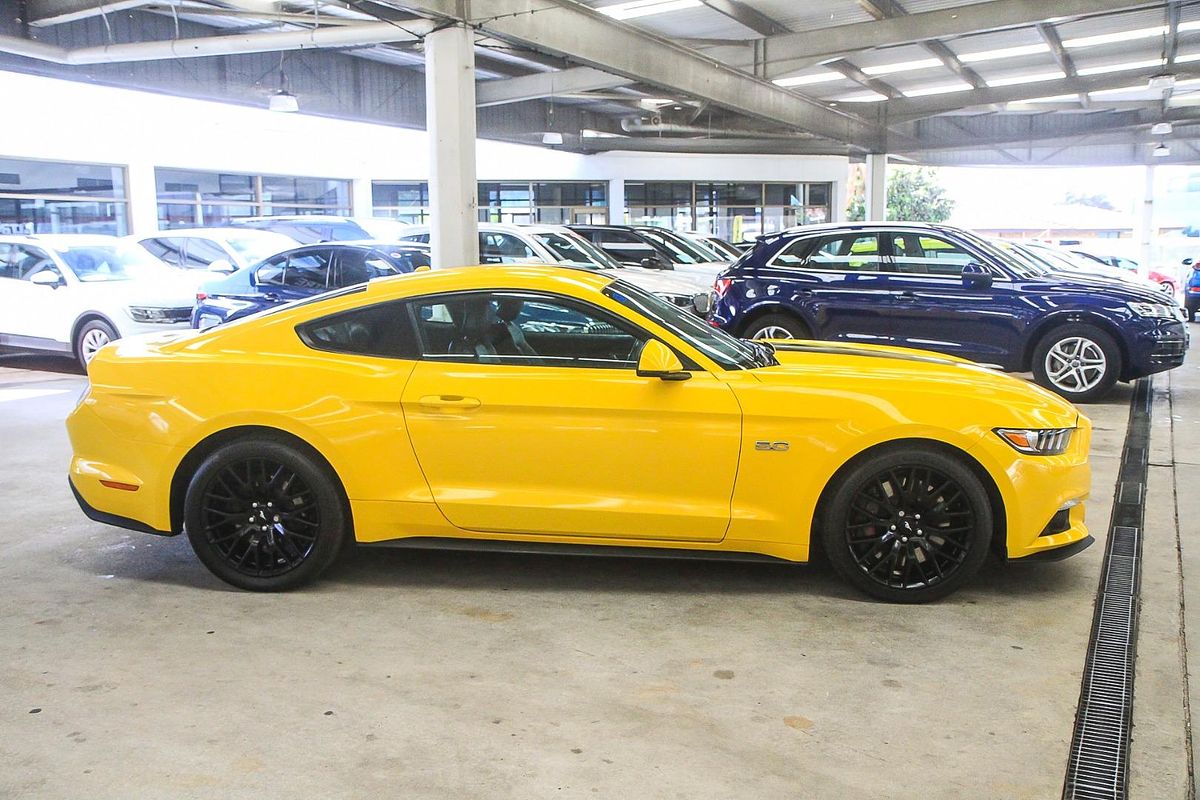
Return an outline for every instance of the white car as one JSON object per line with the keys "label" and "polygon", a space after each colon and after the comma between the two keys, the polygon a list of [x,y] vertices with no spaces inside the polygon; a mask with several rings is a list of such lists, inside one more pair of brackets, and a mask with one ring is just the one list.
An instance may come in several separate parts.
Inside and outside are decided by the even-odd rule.
{"label": "white car", "polygon": [[1063,249],[1040,242],[1023,240],[1015,243],[1009,240],[998,240],[1012,247],[1020,247],[1056,271],[1072,273],[1078,275],[1089,275],[1123,283],[1132,284],[1144,289],[1161,290],[1158,284],[1136,273],[1105,265]]}
{"label": "white car", "polygon": [[73,355],[84,367],[98,349],[116,339],[142,333],[188,327],[194,299],[194,283],[182,278],[136,244],[109,236],[71,234],[0,236],[0,346]]}
{"label": "white car", "polygon": [[[179,269],[226,274],[258,263],[275,254],[299,246],[295,240],[283,234],[265,230],[224,228],[195,228],[162,231],[150,236],[130,237],[154,256],[168,265]],[[210,280],[213,275],[205,276]]]}
{"label": "white car", "polygon": [[[593,244],[564,226],[546,225],[515,225],[499,223],[479,223],[480,264],[543,263],[582,267],[589,269],[618,269],[622,279],[667,299],[677,305],[693,308],[702,314],[707,311],[711,281],[705,278],[666,271],[624,266]],[[429,226],[412,226],[403,237],[406,241],[429,242]]]}

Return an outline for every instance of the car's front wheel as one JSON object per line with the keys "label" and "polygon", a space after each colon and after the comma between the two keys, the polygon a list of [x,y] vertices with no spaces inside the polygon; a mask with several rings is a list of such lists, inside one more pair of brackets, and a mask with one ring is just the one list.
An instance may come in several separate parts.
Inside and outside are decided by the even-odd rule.
{"label": "car's front wheel", "polygon": [[848,582],[869,595],[892,603],[920,603],[941,599],[969,581],[986,559],[993,530],[992,510],[988,495],[978,477],[960,460],[936,450],[916,447],[884,451],[863,460],[842,477],[823,509],[820,531],[822,547],[833,568]]}
{"label": "car's front wheel", "polygon": [[1071,324],[1055,329],[1041,339],[1033,353],[1032,371],[1036,382],[1073,402],[1091,402],[1105,395],[1118,379],[1122,369],[1121,352],[1115,340],[1103,330],[1088,324]]}
{"label": "car's front wheel", "polygon": [[316,578],[336,558],[346,539],[347,521],[344,503],[333,478],[311,456],[281,442],[268,439],[241,440],[217,449],[202,462],[189,483],[184,506],[185,531],[197,556],[217,577],[240,588],[258,591],[277,591],[293,588]]}
{"label": "car's front wheel", "polygon": [[1168,281],[1163,281],[1159,283],[1161,291],[1162,291],[1169,296],[1174,296],[1175,292],[1175,286]]}
{"label": "car's front wheel", "polygon": [[767,314],[752,321],[748,326],[744,338],[755,340],[772,339],[804,339],[811,338],[811,334],[803,324],[791,316],[775,313],[777,314]]}
{"label": "car's front wheel", "polygon": [[102,319],[92,319],[81,326],[76,336],[75,351],[78,362],[86,370],[89,362],[102,347],[119,338],[113,327]]}

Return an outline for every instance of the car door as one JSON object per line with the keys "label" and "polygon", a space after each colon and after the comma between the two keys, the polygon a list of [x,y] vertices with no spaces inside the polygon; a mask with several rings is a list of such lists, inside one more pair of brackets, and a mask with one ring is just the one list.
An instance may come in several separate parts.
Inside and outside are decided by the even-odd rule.
{"label": "car door", "polygon": [[[39,247],[23,244],[12,244],[6,257],[4,277],[0,286],[0,332],[9,335],[61,342],[70,342],[69,319],[73,312],[75,295],[79,292],[79,285],[59,266],[48,252]],[[48,274],[58,277],[59,284],[55,286],[34,283],[33,277]]]}
{"label": "car door", "polygon": [[882,253],[880,233],[873,231],[844,231],[815,238],[798,239],[783,247],[756,275],[766,283],[762,294],[779,299],[801,313],[816,338],[877,343],[887,343],[892,335],[891,324],[887,316],[890,297],[886,272],[888,266]]}
{"label": "car door", "polygon": [[990,259],[932,231],[892,231],[890,241],[893,276],[889,277],[893,295],[894,342],[899,345],[942,352],[986,363],[1008,365],[1017,343],[1017,310],[1013,308],[1013,290],[1004,273],[993,269],[992,286],[967,287],[962,280],[963,267],[970,262],[988,267]]}
{"label": "car door", "polygon": [[614,314],[578,300],[549,294],[521,292],[481,292],[425,297],[409,305],[419,334],[421,358],[403,391],[403,409],[414,450],[439,508],[454,525],[465,529],[517,535],[528,534],[650,540],[716,541],[725,536],[740,447],[740,408],[730,388],[707,371],[695,370],[686,382],[637,376],[636,359],[649,334]]}

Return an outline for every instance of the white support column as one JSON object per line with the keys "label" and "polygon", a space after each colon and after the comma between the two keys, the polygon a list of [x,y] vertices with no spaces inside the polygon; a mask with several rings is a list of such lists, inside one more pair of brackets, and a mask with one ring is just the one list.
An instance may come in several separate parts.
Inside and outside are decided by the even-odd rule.
{"label": "white support column", "polygon": [[626,203],[625,199],[624,178],[613,178],[608,181],[608,195],[607,200],[609,212],[609,224],[625,224]]}
{"label": "white support column", "polygon": [[130,228],[129,233],[139,235],[148,235],[158,230],[157,200],[156,180],[154,168],[149,162],[131,162],[126,169],[126,178]]}
{"label": "white support column", "polygon": [[1155,168],[1152,164],[1144,166],[1144,186],[1142,199],[1137,217],[1135,233],[1138,244],[1138,261],[1143,269],[1150,269],[1156,257],[1155,246],[1156,233],[1154,208]]}
{"label": "white support column", "polygon": [[887,154],[881,153],[872,153],[867,156],[866,165],[866,221],[886,221],[887,193]]}
{"label": "white support column", "polygon": [[357,217],[374,217],[374,207],[372,181],[370,177],[358,177],[352,179],[350,196],[352,214]]}
{"label": "white support column", "polygon": [[433,267],[438,268],[477,264],[479,260],[477,208],[476,159],[476,113],[474,67],[473,30],[466,26],[458,25],[433,32],[425,38],[427,130],[430,147],[430,237]]}

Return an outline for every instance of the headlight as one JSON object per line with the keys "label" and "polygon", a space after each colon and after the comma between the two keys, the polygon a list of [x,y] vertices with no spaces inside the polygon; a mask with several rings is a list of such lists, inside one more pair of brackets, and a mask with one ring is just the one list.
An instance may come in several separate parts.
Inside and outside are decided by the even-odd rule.
{"label": "headlight", "polygon": [[175,308],[129,306],[127,311],[132,319],[141,323],[159,323],[168,324],[186,321],[190,319],[191,309],[186,307]]}
{"label": "headlight", "polygon": [[1177,317],[1175,310],[1172,306],[1161,304],[1135,302],[1126,304],[1136,314],[1143,317],[1152,318],[1166,318],[1171,319]]}
{"label": "headlight", "polygon": [[1035,455],[1061,455],[1067,448],[1071,440],[1074,428],[1050,429],[1009,429],[997,428],[994,432],[1015,449],[1023,453]]}

